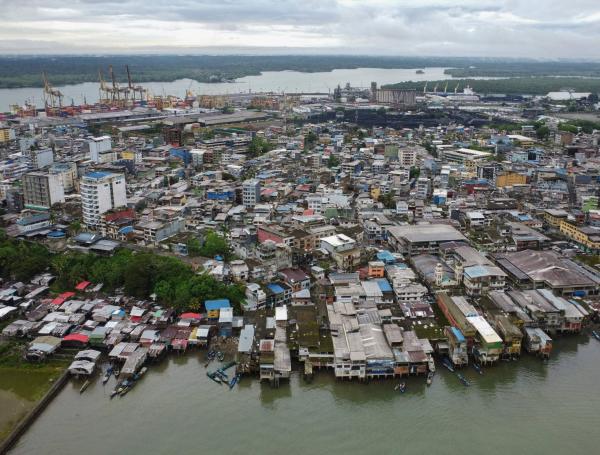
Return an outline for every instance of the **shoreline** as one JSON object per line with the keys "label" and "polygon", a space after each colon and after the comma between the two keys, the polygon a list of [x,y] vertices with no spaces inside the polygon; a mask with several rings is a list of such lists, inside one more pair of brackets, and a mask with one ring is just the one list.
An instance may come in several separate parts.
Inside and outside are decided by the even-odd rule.
{"label": "shoreline", "polygon": [[0,454],[5,454],[17,443],[20,438],[35,421],[37,418],[50,403],[53,399],[64,387],[68,381],[70,376],[68,371],[66,368],[59,378],[55,380],[49,390],[44,395],[24,417],[18,421],[14,427],[10,432],[0,443]]}

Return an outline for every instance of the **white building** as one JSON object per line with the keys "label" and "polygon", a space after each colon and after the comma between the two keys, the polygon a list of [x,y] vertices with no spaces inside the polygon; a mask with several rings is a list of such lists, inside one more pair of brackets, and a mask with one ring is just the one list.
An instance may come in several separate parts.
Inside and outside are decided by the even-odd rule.
{"label": "white building", "polygon": [[43,148],[45,149],[33,150],[29,153],[32,163],[34,169],[41,169],[52,164],[54,161],[53,150],[50,148]]}
{"label": "white building", "polygon": [[116,208],[126,206],[127,202],[126,193],[126,184],[124,175],[105,172],[94,172],[84,176],[80,186],[80,190],[82,203],[83,219],[84,223],[88,226],[94,226],[98,224],[101,215],[110,210]]}
{"label": "white building", "polygon": [[419,199],[427,199],[429,195],[430,189],[430,179],[429,179],[425,177],[421,177],[419,178],[418,178],[416,183],[415,190],[416,194],[414,195]]}
{"label": "white building", "polygon": [[87,140],[87,145],[89,149],[90,159],[94,162],[105,162],[102,156],[108,152],[110,154],[112,148],[111,137],[109,136],[103,136],[99,137],[93,137]]}
{"label": "white building", "polygon": [[408,148],[403,148],[399,149],[398,154],[399,161],[402,166],[406,168],[409,168],[416,165],[417,159],[417,153],[416,149],[411,147],[406,147]]}
{"label": "white building", "polygon": [[61,178],[65,192],[70,192],[76,190],[77,176],[77,166],[75,162],[55,162],[50,166],[49,171],[50,174],[57,174]]}
{"label": "white building", "polygon": [[254,179],[243,181],[242,195],[243,205],[247,208],[253,208],[260,200],[260,183],[258,179]]}

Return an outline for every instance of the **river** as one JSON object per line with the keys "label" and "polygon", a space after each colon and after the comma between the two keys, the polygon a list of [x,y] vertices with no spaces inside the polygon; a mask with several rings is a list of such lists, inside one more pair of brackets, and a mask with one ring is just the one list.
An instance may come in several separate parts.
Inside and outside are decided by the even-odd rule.
{"label": "river", "polygon": [[409,378],[405,395],[393,391],[394,381],[388,380],[367,384],[334,381],[331,372],[320,372],[312,383],[307,383],[297,375],[277,389],[246,377],[231,391],[206,378],[202,354],[191,352],[186,356],[172,358],[152,367],[135,388],[123,398],[108,399],[109,387],[104,388],[98,379],[82,396],[76,382],[69,383],[23,437],[10,454],[95,454],[118,453],[128,454],[209,453],[213,451],[228,454],[382,453],[439,454],[585,454],[596,453],[600,439],[597,428],[600,399],[598,380],[600,373],[600,343],[585,336],[557,339],[551,359],[546,363],[527,355],[517,362],[501,363],[480,376],[472,369],[463,371],[473,384],[465,388],[454,375],[445,370],[437,372],[432,387],[426,387],[424,378]]}
{"label": "river", "polygon": [[[184,97],[187,89],[191,89],[196,94],[232,94],[251,91],[256,92],[332,92],[338,84],[343,85],[349,82],[352,86],[369,87],[372,80],[380,85],[408,81],[417,81],[451,79],[450,75],[444,73],[445,68],[433,67],[424,69],[425,74],[416,74],[416,69],[388,69],[372,68],[338,69],[328,72],[307,73],[292,71],[263,72],[259,75],[240,78],[230,83],[200,83],[190,79],[182,79],[171,82],[150,82],[141,84],[155,95],[173,95]],[[8,108],[13,104],[22,104],[26,101],[43,108],[43,90],[39,88],[16,88],[14,89],[0,89],[0,112]],[[97,101],[99,96],[99,84],[95,82],[85,83],[58,87],[65,96],[64,103],[69,105],[73,100],[76,105],[84,102],[93,103]]]}

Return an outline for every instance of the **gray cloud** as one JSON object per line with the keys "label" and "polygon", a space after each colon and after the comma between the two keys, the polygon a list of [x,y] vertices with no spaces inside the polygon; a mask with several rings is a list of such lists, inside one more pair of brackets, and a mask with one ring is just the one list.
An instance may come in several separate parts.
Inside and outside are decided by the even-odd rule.
{"label": "gray cloud", "polygon": [[405,55],[424,55],[600,58],[600,49],[596,44],[600,38],[600,3],[596,0],[453,0],[374,0],[366,1],[344,0],[243,0],[169,0],[107,0],[0,0],[0,53],[60,53],[188,50],[267,49],[292,49],[296,52],[308,51]]}

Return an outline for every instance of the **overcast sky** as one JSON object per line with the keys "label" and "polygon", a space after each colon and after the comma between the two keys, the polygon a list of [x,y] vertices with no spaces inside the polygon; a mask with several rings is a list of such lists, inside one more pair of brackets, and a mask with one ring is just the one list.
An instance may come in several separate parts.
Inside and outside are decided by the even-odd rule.
{"label": "overcast sky", "polygon": [[450,56],[492,56],[554,58],[600,58],[600,0],[365,0],[361,1],[347,0],[239,0],[0,0],[0,53],[37,53],[234,52],[270,53],[283,52]]}

